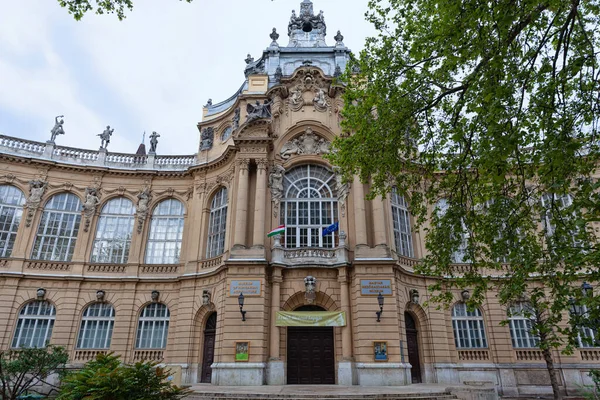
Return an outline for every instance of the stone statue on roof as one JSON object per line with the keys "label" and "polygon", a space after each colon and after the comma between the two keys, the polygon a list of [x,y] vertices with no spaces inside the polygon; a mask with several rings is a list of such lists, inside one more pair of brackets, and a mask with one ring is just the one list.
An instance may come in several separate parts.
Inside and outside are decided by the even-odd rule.
{"label": "stone statue on roof", "polygon": [[112,130],[108,125],[105,130],[100,134],[96,135],[101,138],[101,144],[100,149],[106,149],[109,143],[110,143],[110,139],[114,131],[114,127]]}
{"label": "stone statue on roof", "polygon": [[150,136],[149,135],[150,141],[150,148],[149,152],[152,153],[156,153],[156,149],[158,141],[157,137],[158,138],[161,135],[156,132],[154,130]]}
{"label": "stone statue on roof", "polygon": [[[55,124],[53,128],[51,130],[51,135],[50,142],[54,142],[57,136],[60,135],[65,134],[65,132],[63,127],[64,121],[64,117],[65,116],[61,115],[55,117]],[[58,119],[61,118],[60,120]]]}

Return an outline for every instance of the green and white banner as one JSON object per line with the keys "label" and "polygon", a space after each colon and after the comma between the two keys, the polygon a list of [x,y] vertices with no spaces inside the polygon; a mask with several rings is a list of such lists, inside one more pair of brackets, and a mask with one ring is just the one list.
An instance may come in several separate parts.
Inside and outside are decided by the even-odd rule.
{"label": "green and white banner", "polygon": [[346,326],[346,317],[345,312],[313,311],[305,311],[307,312],[300,311],[294,312],[278,311],[276,318],[276,326],[314,327],[339,326]]}

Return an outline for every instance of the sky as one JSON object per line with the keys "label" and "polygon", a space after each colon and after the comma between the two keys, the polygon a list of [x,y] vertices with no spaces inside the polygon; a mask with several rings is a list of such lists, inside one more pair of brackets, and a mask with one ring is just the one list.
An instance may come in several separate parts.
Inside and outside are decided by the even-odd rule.
{"label": "sky", "polygon": [[[244,60],[249,52],[256,60],[271,41],[269,35],[274,26],[280,34],[279,45],[288,45],[287,26],[292,9],[299,11],[300,0],[195,0],[191,3],[174,0],[134,0],[134,8],[122,22],[114,15],[87,14],[78,22],[55,0],[1,0],[0,27],[0,134],[44,142],[49,139],[55,116],[64,115],[64,134],[56,139],[57,145],[97,150],[100,144],[99,135],[109,124],[114,130],[108,152],[134,153],[146,131],[146,138],[154,130],[161,135],[157,149],[157,154],[193,154],[198,147],[199,135],[196,125],[202,118],[202,108],[209,98],[217,103],[230,97],[243,83]],[[313,0],[315,14],[323,9],[327,28],[327,44],[332,45],[338,28],[343,33],[345,45],[355,52],[362,50],[366,36],[374,35],[374,30],[364,17],[368,0]]]}

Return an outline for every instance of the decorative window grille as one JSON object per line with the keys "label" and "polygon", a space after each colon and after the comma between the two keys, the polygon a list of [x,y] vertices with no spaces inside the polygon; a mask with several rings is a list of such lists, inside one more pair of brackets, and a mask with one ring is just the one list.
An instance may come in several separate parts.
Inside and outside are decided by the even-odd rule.
{"label": "decorative window grille", "polygon": [[173,199],[168,199],[159,203],[155,208],[151,217],[150,228],[146,251],[146,263],[151,264],[175,264],[179,263],[184,224],[184,216],[185,210],[184,206],[179,200]]}
{"label": "decorative window grille", "polygon": [[[600,347],[600,335],[598,331],[589,327],[583,327],[583,326],[579,328],[578,339],[580,349],[581,348],[591,348]],[[586,305],[581,305],[581,311],[582,315],[588,314],[588,309]]]}
{"label": "decorative window grille", "polygon": [[460,349],[469,348],[487,348],[487,343],[483,319],[480,309],[475,309],[472,311],[467,310],[466,304],[462,303],[457,303],[452,310],[452,322],[456,347]]}
{"label": "decorative window grille", "polygon": [[[460,235],[460,239],[459,246],[453,252],[451,261],[454,263],[465,263],[470,262],[467,255],[468,237],[468,232],[467,228],[461,219],[461,232],[453,232],[453,235]],[[440,219],[445,215],[449,208],[448,200],[444,199],[440,199],[436,204],[435,211]]]}
{"label": "decorative window grille", "polygon": [[315,165],[303,165],[292,169],[285,174],[284,181],[283,197],[281,201],[281,223],[286,226],[285,239],[285,247],[289,248],[304,247],[319,247],[332,248],[335,244],[335,232],[322,236],[322,230],[337,221],[338,216],[337,193],[335,187],[335,179],[334,174],[323,166]]}
{"label": "decorative window grille", "polygon": [[95,239],[93,245],[91,261],[98,263],[126,263],[128,259],[135,216],[134,218],[135,209],[133,203],[127,198],[121,197],[110,200],[106,203],[102,209],[98,222]]}
{"label": "decorative window grille", "polygon": [[110,348],[111,341],[115,317],[115,312],[113,306],[107,303],[102,303],[98,302],[90,305],[86,308],[83,314],[77,344],[77,349],[106,349]]}
{"label": "decorative window grille", "polygon": [[25,347],[29,348],[38,347],[44,347],[50,341],[55,320],[56,312],[54,305],[47,301],[36,300],[28,303],[21,309],[18,319],[12,344],[12,348],[18,348]]}
{"label": "decorative window grille", "polygon": [[212,200],[210,212],[208,233],[207,248],[207,258],[216,257],[224,252],[226,229],[228,195],[227,188],[223,187],[215,194]]}
{"label": "decorative window grille", "polygon": [[395,187],[391,194],[391,203],[393,222],[393,228],[395,244],[397,253],[409,257],[414,257],[414,255],[410,219],[410,215],[407,204],[403,196],[400,196],[397,192]]}
{"label": "decorative window grille", "polygon": [[81,220],[81,204],[79,198],[73,194],[69,193],[63,193],[53,196],[47,203],[41,218],[35,242],[33,247],[32,256],[33,259],[57,261],[71,261]]}
{"label": "decorative window grille", "polygon": [[159,303],[151,303],[144,308],[139,319],[136,340],[136,349],[158,349],[166,347],[169,325],[170,313],[166,305]]}
{"label": "decorative window grille", "polygon": [[0,185],[0,257],[10,257],[14,244],[19,225],[23,212],[23,206],[25,203],[25,197],[19,189],[13,186],[7,185]]}
{"label": "decorative window grille", "polygon": [[539,337],[532,332],[534,317],[533,311],[530,305],[524,302],[519,302],[510,307],[508,314],[508,318],[512,343],[514,348],[537,348],[539,344]]}

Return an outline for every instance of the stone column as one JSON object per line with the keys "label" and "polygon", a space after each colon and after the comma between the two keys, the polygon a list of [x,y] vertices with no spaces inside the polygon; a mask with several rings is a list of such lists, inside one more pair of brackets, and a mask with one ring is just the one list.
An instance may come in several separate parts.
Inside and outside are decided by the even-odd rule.
{"label": "stone column", "polygon": [[338,368],[338,385],[352,385],[356,383],[353,358],[352,327],[352,322],[350,306],[349,283],[347,276],[347,267],[342,267],[338,269],[338,280],[340,287],[340,302],[341,310],[345,312],[347,325],[341,328],[342,344],[342,359],[339,363]]}
{"label": "stone column", "polygon": [[267,185],[267,167],[268,161],[265,159],[256,160],[257,167],[255,199],[253,242],[253,247],[264,247],[265,235],[265,198],[267,191],[266,189]]}
{"label": "stone column", "polygon": [[374,234],[374,246],[385,246],[386,244],[385,214],[384,208],[384,204],[381,196],[376,196],[372,201],[373,218]]}
{"label": "stone column", "polygon": [[367,240],[366,216],[365,207],[365,197],[363,184],[361,183],[359,178],[355,176],[353,185],[354,208],[355,230],[355,245],[367,245]]}
{"label": "stone column", "polygon": [[272,275],[271,306],[270,341],[269,346],[269,362],[267,368],[267,384],[272,385],[281,385],[285,384],[284,369],[284,364],[280,357],[280,328],[275,325],[276,319],[276,313],[280,308],[280,302],[281,294],[280,285],[282,281],[281,268],[274,267]]}
{"label": "stone column", "polygon": [[234,248],[245,248],[246,238],[247,211],[248,205],[249,175],[249,159],[237,159],[238,173],[238,182],[237,191],[234,238]]}

